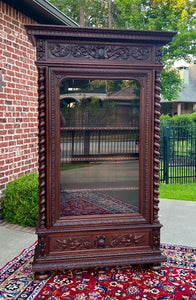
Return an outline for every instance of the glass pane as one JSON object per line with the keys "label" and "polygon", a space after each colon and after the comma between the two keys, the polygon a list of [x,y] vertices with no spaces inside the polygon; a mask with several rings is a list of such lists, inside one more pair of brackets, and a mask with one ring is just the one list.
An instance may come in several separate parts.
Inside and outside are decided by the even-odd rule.
{"label": "glass pane", "polygon": [[60,168],[61,194],[61,209],[60,213],[61,217],[87,215],[114,214],[135,213],[139,211],[139,124],[140,102],[140,90],[137,82],[129,80],[80,80],[72,79],[63,81],[60,88],[60,138],[61,164]]}

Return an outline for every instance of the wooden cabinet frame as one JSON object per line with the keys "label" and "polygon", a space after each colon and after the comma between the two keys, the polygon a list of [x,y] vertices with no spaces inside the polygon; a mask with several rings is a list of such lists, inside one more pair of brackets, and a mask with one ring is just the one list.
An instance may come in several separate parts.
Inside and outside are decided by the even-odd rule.
{"label": "wooden cabinet frame", "polygon": [[[40,203],[39,218],[37,230],[38,238],[38,243],[36,247],[33,269],[38,279],[42,279],[48,276],[47,271],[68,268],[75,268],[124,264],[139,264],[143,263],[156,265],[166,260],[160,250],[160,230],[161,226],[158,220],[159,155],[160,73],[163,67],[162,62],[162,46],[170,41],[175,34],[174,32],[102,29],[88,28],[73,28],[61,26],[27,25],[26,28],[29,36],[37,50],[37,57],[36,64],[38,69],[39,117],[39,193]],[[139,184],[139,212],[133,214],[109,215],[92,215],[60,218],[59,200],[60,196],[60,125],[59,100],[59,89],[61,81],[69,78],[80,79],[122,79],[136,80],[140,86],[140,152],[139,171],[140,175]]]}

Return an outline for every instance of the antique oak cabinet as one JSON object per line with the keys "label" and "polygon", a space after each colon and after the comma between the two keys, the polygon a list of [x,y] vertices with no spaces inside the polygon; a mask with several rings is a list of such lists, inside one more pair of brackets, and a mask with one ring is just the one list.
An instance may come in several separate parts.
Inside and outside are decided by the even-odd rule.
{"label": "antique oak cabinet", "polygon": [[160,75],[162,68],[162,46],[169,42],[176,33],[171,32],[85,28],[73,28],[61,26],[26,25],[27,32],[37,52],[36,64],[38,69],[39,126],[39,218],[37,230],[38,238],[33,266],[37,279],[47,278],[49,271],[58,269],[130,264],[150,264],[156,269],[165,259],[160,250],[160,224],[158,220],[159,155]]}

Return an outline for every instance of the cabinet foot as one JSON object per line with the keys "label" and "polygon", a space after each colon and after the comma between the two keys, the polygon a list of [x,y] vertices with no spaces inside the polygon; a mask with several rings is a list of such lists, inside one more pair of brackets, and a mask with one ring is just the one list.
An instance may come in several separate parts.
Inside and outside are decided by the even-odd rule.
{"label": "cabinet foot", "polygon": [[162,267],[162,264],[160,263],[155,264],[151,265],[151,269],[154,271],[161,271]]}
{"label": "cabinet foot", "polygon": [[48,279],[51,274],[50,272],[35,272],[34,276],[36,280],[39,280],[40,281]]}

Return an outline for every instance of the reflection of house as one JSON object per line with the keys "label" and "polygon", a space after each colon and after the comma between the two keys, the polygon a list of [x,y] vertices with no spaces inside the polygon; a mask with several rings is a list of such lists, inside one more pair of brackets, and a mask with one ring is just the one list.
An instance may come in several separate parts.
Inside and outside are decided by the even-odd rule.
{"label": "reflection of house", "polygon": [[174,101],[161,101],[161,113],[168,114],[173,115],[171,116],[178,114],[178,115],[182,114],[191,113],[195,111],[196,111],[196,65],[194,64],[193,64],[188,67],[182,66],[180,69],[180,73],[181,77],[184,81],[184,89],[179,95],[179,99]]}
{"label": "reflection of house", "polygon": [[116,122],[127,124],[132,123],[130,124],[134,124],[138,126],[139,117],[140,101],[140,97],[136,94],[140,91],[136,89],[136,86],[128,86],[119,91],[113,93],[107,98],[109,99],[118,106],[118,116]]}
{"label": "reflection of house", "polygon": [[[64,124],[67,125],[82,124],[94,126],[113,125],[117,126],[130,125],[130,123],[138,123],[139,109],[140,106],[139,95],[135,95],[140,92],[135,85],[120,89],[122,82],[120,83],[114,80],[113,81],[101,80],[96,87],[96,81],[72,80],[65,80],[61,88],[60,104],[62,115],[61,119],[65,120]],[[112,84],[109,89],[115,92],[108,94],[106,92],[109,84]]]}
{"label": "reflection of house", "polygon": [[68,104],[81,101],[81,99],[89,99],[97,98],[101,100],[105,99],[107,95],[106,94],[105,84],[100,85],[97,89],[91,86],[91,82],[93,82],[94,81],[87,80],[67,79],[69,80],[65,80],[61,83],[60,92],[60,100],[65,100]]}
{"label": "reflection of house", "polygon": [[139,96],[136,96],[136,87],[134,86],[128,86],[119,91],[113,93],[107,98],[115,101],[116,101],[122,104],[127,105],[128,102],[132,102],[131,101],[136,99],[137,97],[139,100]]}
{"label": "reflection of house", "polygon": [[90,99],[97,98],[101,100],[107,99],[106,98],[106,93],[96,92],[79,92],[75,91],[77,92],[73,92],[65,94],[60,95],[60,100],[66,100],[71,103],[72,102],[78,102],[82,99]]}
{"label": "reflection of house", "polygon": [[0,131],[1,139],[0,157],[1,173],[1,179],[0,192],[4,190],[7,182],[28,172],[37,171],[38,163],[37,139],[38,123],[37,117],[38,113],[37,100],[37,69],[34,63],[36,56],[36,51],[28,37],[25,29],[24,24],[51,24],[73,26],[77,25],[60,11],[56,7],[46,0],[4,0],[0,2],[0,25],[1,30],[0,49],[1,55],[0,78],[0,96],[1,100],[0,113],[0,119],[1,127]]}
{"label": "reflection of house", "polygon": [[[114,92],[108,96],[106,92],[106,87],[104,86],[100,87],[100,88],[88,90],[87,91],[82,89],[79,84],[79,80],[76,82],[78,83],[78,87],[74,89],[73,87],[69,88],[68,89],[65,94],[65,90],[60,96],[60,100],[66,99],[71,100],[71,98],[73,102],[78,101],[78,103],[81,99],[85,98],[88,99],[97,98],[101,100],[110,99],[108,100],[114,101],[120,104],[120,103],[126,105],[130,103],[133,100],[137,98],[139,99],[139,96],[136,96],[136,87],[134,86],[129,86],[122,89],[116,92]],[[87,87],[88,85],[84,86]]]}

